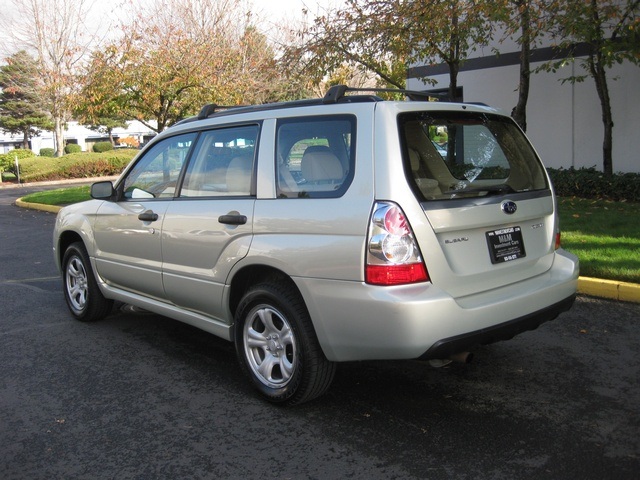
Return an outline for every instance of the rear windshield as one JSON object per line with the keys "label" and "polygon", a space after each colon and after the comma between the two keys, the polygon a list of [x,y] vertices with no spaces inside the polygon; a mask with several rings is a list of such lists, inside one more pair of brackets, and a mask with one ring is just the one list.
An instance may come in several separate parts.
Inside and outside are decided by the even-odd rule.
{"label": "rear windshield", "polygon": [[547,179],[543,167],[528,141],[517,126],[510,119],[497,115],[469,112],[410,112],[399,115],[399,126],[403,147],[404,163],[406,174],[416,193],[423,200],[438,200],[480,197],[492,195],[543,190],[548,188]]}

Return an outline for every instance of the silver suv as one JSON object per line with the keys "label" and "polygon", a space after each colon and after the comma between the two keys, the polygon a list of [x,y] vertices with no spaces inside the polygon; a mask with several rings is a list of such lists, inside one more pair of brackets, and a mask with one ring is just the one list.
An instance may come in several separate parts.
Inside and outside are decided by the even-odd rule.
{"label": "silver suv", "polygon": [[324,394],[333,379],[336,362],[376,359],[445,360],[463,354],[475,345],[507,339],[551,319],[570,308],[576,295],[578,259],[560,248],[560,235],[553,190],[545,169],[523,133],[510,118],[486,106],[420,101],[383,101],[378,97],[337,85],[324,98],[222,110],[212,105],[158,135],[128,166],[117,181],[93,184],[92,200],[64,208],[58,215],[54,235],[54,256],[63,278],[65,300],[76,319],[90,322],[107,316],[115,300],[187,323],[235,343],[239,362],[257,389],[271,402],[296,404]]}

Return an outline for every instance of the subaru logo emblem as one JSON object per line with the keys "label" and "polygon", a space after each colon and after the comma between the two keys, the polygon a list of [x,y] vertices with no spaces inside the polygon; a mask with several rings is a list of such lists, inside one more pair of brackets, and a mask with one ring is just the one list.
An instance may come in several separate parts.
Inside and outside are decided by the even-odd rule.
{"label": "subaru logo emblem", "polygon": [[516,212],[517,208],[517,206],[515,202],[511,201],[506,201],[502,203],[501,208],[504,213],[510,215]]}

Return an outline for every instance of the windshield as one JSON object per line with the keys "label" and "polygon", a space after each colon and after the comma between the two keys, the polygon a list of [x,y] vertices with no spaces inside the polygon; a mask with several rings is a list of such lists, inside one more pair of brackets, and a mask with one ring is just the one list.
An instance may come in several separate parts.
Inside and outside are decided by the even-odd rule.
{"label": "windshield", "polygon": [[399,127],[403,145],[405,171],[416,192],[425,200],[438,200],[476,197],[547,189],[548,185],[544,169],[528,141],[517,126],[510,119],[498,115],[470,112],[410,112],[399,115]]}

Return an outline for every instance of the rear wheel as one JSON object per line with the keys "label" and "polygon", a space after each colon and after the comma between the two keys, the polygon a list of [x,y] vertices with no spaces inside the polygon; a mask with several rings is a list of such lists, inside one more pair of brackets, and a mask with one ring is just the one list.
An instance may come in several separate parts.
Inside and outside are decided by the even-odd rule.
{"label": "rear wheel", "polygon": [[113,302],[105,298],[100,291],[95,278],[86,249],[80,241],[70,245],[65,251],[62,263],[63,286],[66,302],[71,312],[80,321],[95,321],[104,318],[111,310]]}
{"label": "rear wheel", "polygon": [[335,374],[335,364],[328,361],[322,352],[303,301],[297,292],[289,286],[276,280],[271,280],[254,286],[247,291],[240,303],[235,316],[235,340],[237,355],[240,363],[254,385],[266,399],[274,403],[299,404],[320,396],[329,388]]}

